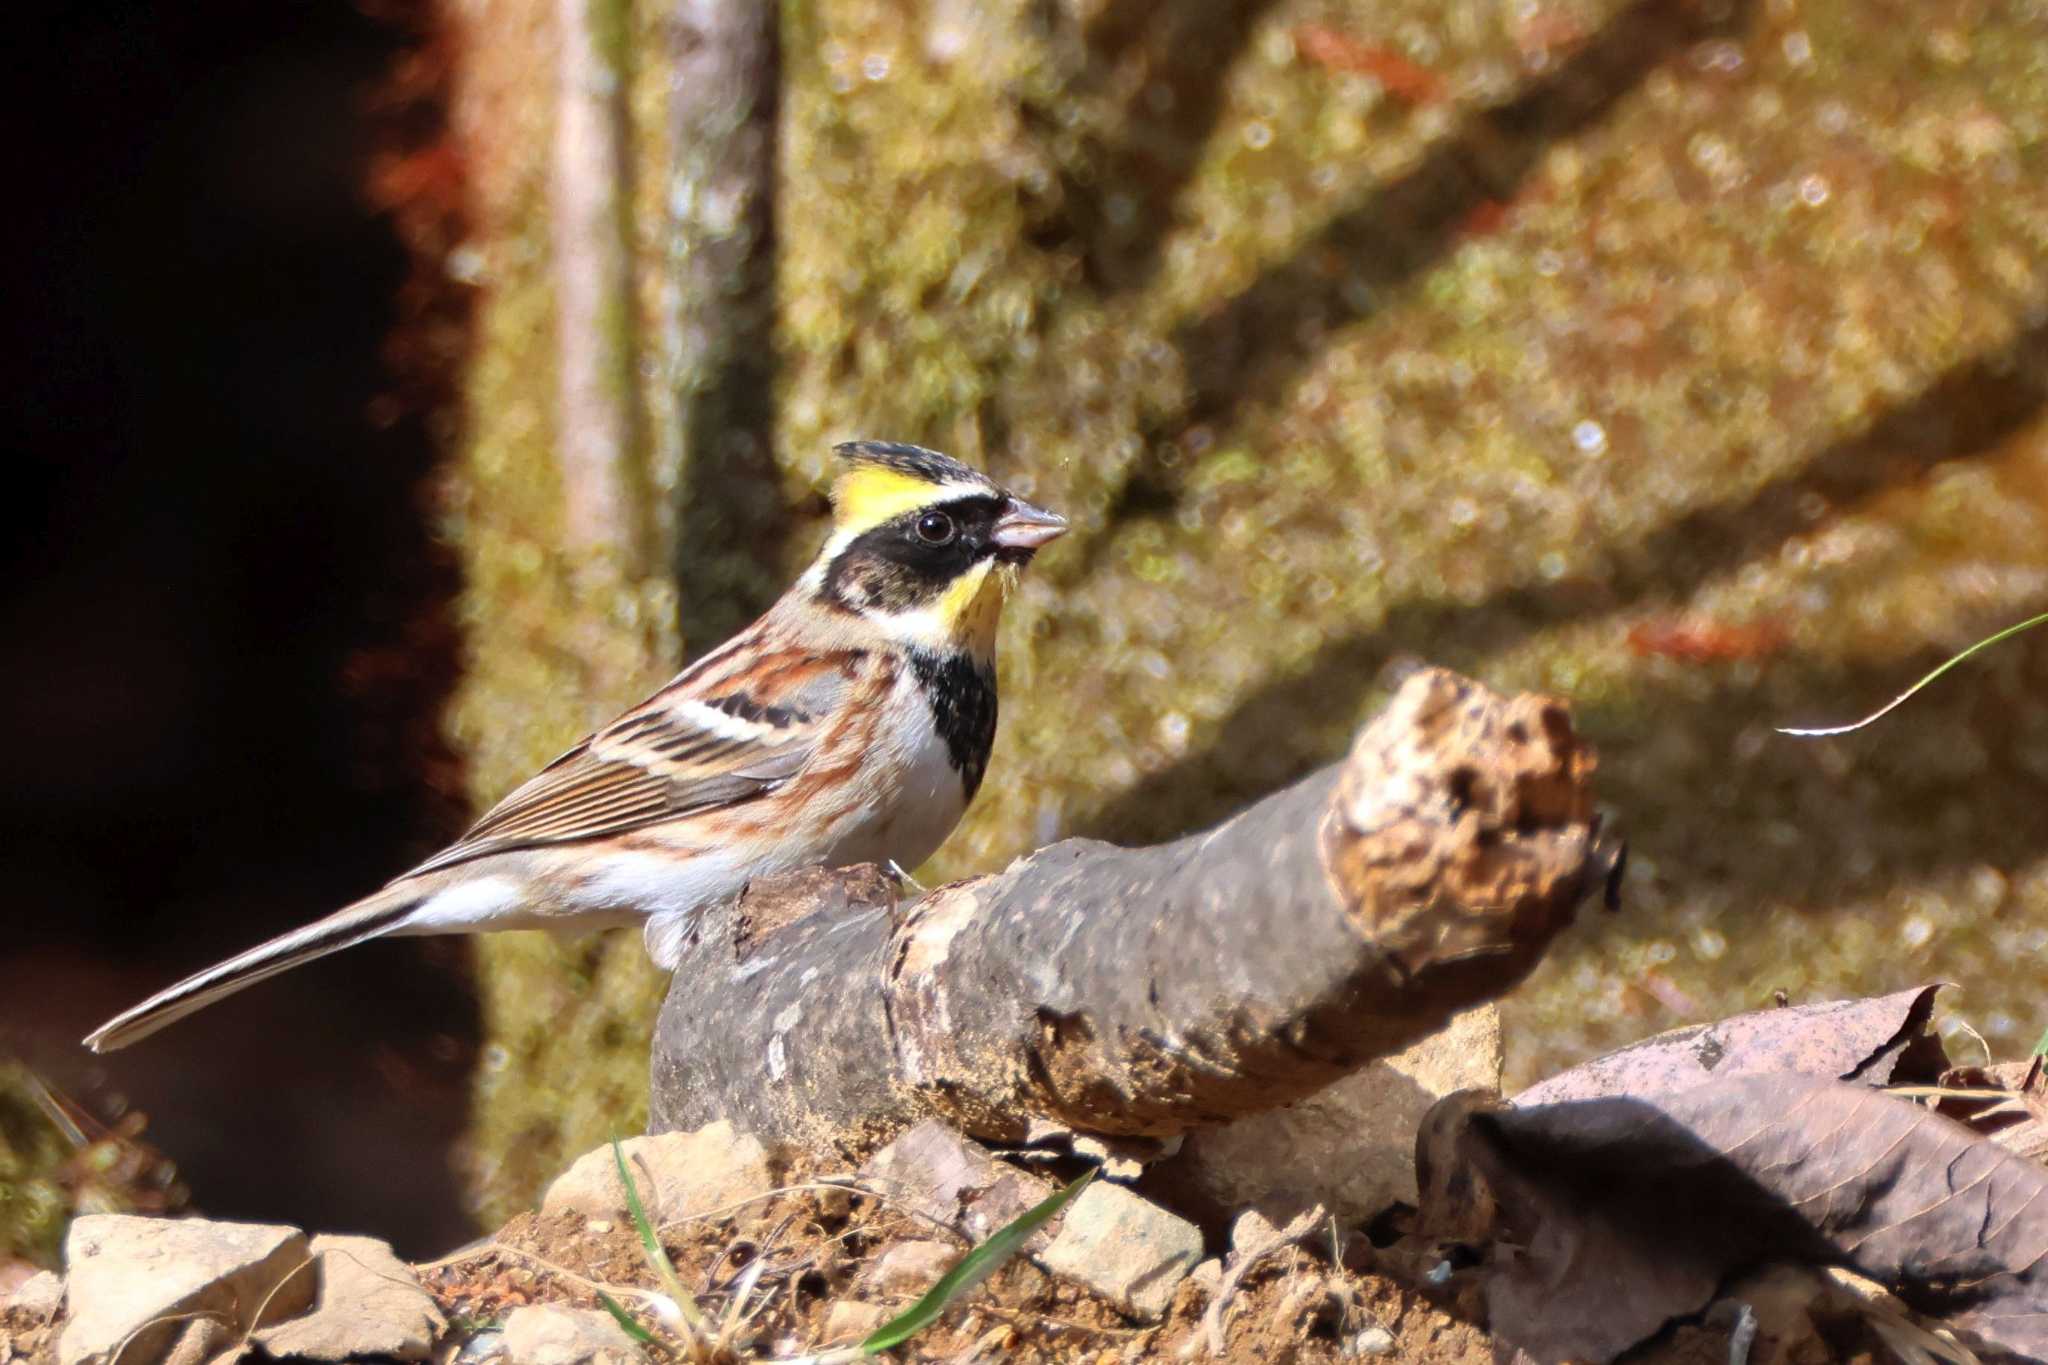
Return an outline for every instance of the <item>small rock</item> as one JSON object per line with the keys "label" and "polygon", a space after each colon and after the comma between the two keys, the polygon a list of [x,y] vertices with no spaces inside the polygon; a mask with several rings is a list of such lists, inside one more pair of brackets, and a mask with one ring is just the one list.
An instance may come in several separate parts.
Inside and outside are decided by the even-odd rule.
{"label": "small rock", "polygon": [[1158,1318],[1171,1303],[1176,1288],[1201,1259],[1204,1240],[1195,1224],[1157,1207],[1125,1187],[1098,1181],[1085,1189],[1064,1214],[1060,1231],[1038,1260],[1047,1270],[1098,1292],[1128,1312],[1146,1321]]}
{"label": "small rock", "polygon": [[1224,1280],[1223,1262],[1218,1258],[1211,1257],[1197,1264],[1187,1277],[1209,1298],[1214,1298],[1221,1288]]}
{"label": "small rock", "polygon": [[[629,1138],[621,1146],[644,1208],[657,1225],[729,1206],[776,1188],[776,1162],[758,1138],[736,1132],[729,1122],[721,1120],[696,1131]],[[618,1220],[630,1215],[610,1144],[582,1155],[548,1188],[541,1205],[542,1214],[573,1212],[592,1218]]]}
{"label": "small rock", "polygon": [[1230,1244],[1232,1252],[1239,1257],[1262,1255],[1282,1240],[1282,1231],[1263,1211],[1254,1208],[1242,1211],[1231,1225]]}
{"label": "small rock", "polygon": [[297,1314],[311,1304],[315,1287],[304,1234],[290,1227],[100,1214],[75,1219],[66,1238],[68,1320],[57,1345],[60,1365],[98,1365],[118,1348],[124,1361],[163,1359],[191,1315],[204,1313],[228,1326],[236,1337],[257,1324],[250,1319],[259,1313],[266,1324]]}
{"label": "small rock", "polygon": [[310,1251],[317,1264],[317,1301],[312,1311],[258,1333],[257,1341],[273,1356],[335,1363],[359,1356],[380,1356],[409,1362],[428,1359],[446,1326],[445,1318],[409,1268],[396,1257],[387,1243],[371,1237],[322,1235],[311,1240]]}
{"label": "small rock", "polygon": [[638,1345],[605,1310],[579,1309],[556,1305],[530,1305],[515,1309],[504,1322],[502,1342],[509,1365],[638,1365],[642,1358]]}
{"label": "small rock", "polygon": [[[1052,1184],[997,1160],[986,1149],[941,1122],[930,1119],[917,1125],[871,1156],[858,1172],[862,1182],[909,1211],[953,1227],[976,1245],[1052,1193]],[[1042,1229],[1027,1246],[1038,1249],[1049,1240]]]}
{"label": "small rock", "polygon": [[41,1272],[33,1263],[0,1250],[0,1309],[4,1309],[11,1301],[16,1290]]}
{"label": "small rock", "polygon": [[43,1271],[35,1274],[16,1287],[10,1296],[0,1301],[0,1309],[12,1310],[40,1320],[52,1318],[63,1301],[65,1286],[61,1277],[50,1271]]}
{"label": "small rock", "polygon": [[841,1300],[834,1303],[828,1311],[824,1325],[822,1346],[844,1345],[864,1340],[892,1316],[889,1310],[879,1305],[849,1300]]}
{"label": "small rock", "polygon": [[1352,1337],[1345,1347],[1346,1354],[1360,1356],[1384,1356],[1393,1354],[1398,1346],[1392,1331],[1375,1323],[1364,1328]]}
{"label": "small rock", "polygon": [[886,1295],[914,1297],[923,1293],[939,1280],[965,1254],[959,1247],[940,1242],[919,1240],[902,1242],[890,1247],[871,1264],[864,1277],[873,1288]]}
{"label": "small rock", "polygon": [[1293,1210],[1319,1202],[1345,1222],[1367,1221],[1394,1202],[1417,1202],[1414,1168],[1415,1134],[1424,1113],[1443,1095],[1470,1088],[1499,1089],[1503,1054],[1498,1010],[1489,1004],[1455,1016],[1444,1029],[1397,1054],[1372,1063],[1298,1103],[1192,1133],[1174,1166],[1204,1196],[1222,1209],[1269,1205],[1285,1220]]}
{"label": "small rock", "polygon": [[463,1340],[449,1365],[498,1365],[509,1360],[502,1329],[498,1327],[489,1327],[478,1331]]}

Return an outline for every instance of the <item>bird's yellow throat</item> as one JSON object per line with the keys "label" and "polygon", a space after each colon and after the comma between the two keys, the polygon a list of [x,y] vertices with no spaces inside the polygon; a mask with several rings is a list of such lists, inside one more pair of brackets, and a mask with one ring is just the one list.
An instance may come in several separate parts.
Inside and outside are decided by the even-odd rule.
{"label": "bird's yellow throat", "polygon": [[992,657],[1002,610],[1019,577],[1016,568],[984,560],[974,565],[946,589],[936,605],[934,613],[953,644],[983,659]]}

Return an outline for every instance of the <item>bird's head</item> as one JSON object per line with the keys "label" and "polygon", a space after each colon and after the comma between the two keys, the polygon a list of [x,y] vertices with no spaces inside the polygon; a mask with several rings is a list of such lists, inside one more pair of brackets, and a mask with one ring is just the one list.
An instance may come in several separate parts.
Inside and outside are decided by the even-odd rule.
{"label": "bird's head", "polygon": [[817,565],[819,595],[831,607],[861,615],[904,643],[947,652],[965,649],[985,658],[992,653],[1000,610],[1019,573],[1037,549],[1066,531],[1066,520],[1014,496],[977,471],[939,452],[908,445],[861,441],[835,448],[844,468],[831,489],[834,528]]}

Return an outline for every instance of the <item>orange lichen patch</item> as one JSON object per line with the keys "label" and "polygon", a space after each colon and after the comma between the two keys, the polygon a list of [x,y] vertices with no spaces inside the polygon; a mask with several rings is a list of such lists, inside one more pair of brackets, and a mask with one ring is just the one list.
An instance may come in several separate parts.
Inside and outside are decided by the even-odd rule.
{"label": "orange lichen patch", "polygon": [[422,200],[429,200],[436,211],[459,211],[464,183],[463,162],[458,148],[444,139],[415,149],[381,155],[373,163],[370,178],[371,196],[378,205],[401,211],[411,209]]}
{"label": "orange lichen patch", "polygon": [[1694,664],[1733,662],[1767,658],[1781,651],[1789,641],[1785,627],[1774,621],[1766,620],[1748,624],[1730,624],[1703,618],[1657,619],[1636,624],[1627,634],[1628,647],[1638,657],[1661,657]]}
{"label": "orange lichen patch", "polygon": [[1511,213],[1511,206],[1502,200],[1484,199],[1476,203],[1460,222],[1456,234],[1460,239],[1491,236],[1506,226]]}
{"label": "orange lichen patch", "polygon": [[1327,69],[1371,76],[1390,94],[1411,104],[1434,104],[1447,99],[1448,91],[1444,78],[1386,46],[1361,40],[1324,25],[1304,24],[1296,27],[1293,34],[1297,52],[1306,60]]}

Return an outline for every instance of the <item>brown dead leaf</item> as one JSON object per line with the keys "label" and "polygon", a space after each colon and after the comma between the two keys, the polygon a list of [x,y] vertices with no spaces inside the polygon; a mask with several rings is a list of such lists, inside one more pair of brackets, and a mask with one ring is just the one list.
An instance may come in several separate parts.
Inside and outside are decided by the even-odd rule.
{"label": "brown dead leaf", "polygon": [[2043,1075],[2042,1058],[2037,1055],[2028,1061],[1954,1068],[1943,1075],[1936,1095],[1939,1110],[2028,1160],[2048,1160],[2048,1076]]}
{"label": "brown dead leaf", "polygon": [[1499,1204],[1498,1240],[1481,1275],[1492,1330],[1539,1361],[1610,1360],[1678,1317],[1702,1310],[1730,1271],[1767,1260],[1849,1265],[1892,1288],[1916,1310],[1942,1317],[1963,1341],[1988,1358],[2048,1359],[2048,1172],[1915,1103],[1860,1084],[1785,1073],[1729,1076],[1675,1094],[1624,1096],[1470,1113],[1458,1153]]}
{"label": "brown dead leaf", "polygon": [[1911,1080],[1933,1081],[1947,1065],[1938,1040],[1926,1032],[1939,985],[1929,985],[1880,997],[1760,1010],[1711,1023],[1673,1030],[1603,1056],[1521,1091],[1512,1102],[1518,1107],[1608,1096],[1673,1093],[1712,1079],[1763,1073],[1794,1073],[1885,1085]]}

